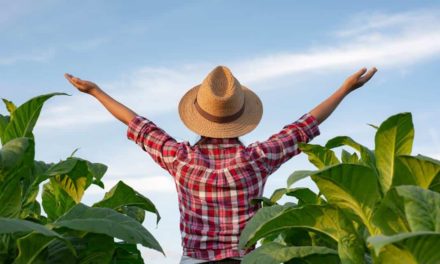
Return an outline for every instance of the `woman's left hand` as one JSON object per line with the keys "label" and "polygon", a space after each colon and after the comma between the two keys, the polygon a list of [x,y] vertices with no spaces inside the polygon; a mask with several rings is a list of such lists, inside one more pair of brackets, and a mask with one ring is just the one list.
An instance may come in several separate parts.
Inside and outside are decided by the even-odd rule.
{"label": "woman's left hand", "polygon": [[372,78],[377,71],[378,70],[374,67],[367,71],[367,68],[363,68],[347,78],[344,82],[342,86],[343,89],[348,93],[349,93],[364,85],[366,83]]}

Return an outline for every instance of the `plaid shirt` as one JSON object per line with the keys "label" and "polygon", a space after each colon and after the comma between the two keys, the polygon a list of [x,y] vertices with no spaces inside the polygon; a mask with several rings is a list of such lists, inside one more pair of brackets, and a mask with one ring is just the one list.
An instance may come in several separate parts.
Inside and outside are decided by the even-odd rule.
{"label": "plaid shirt", "polygon": [[199,259],[218,260],[230,257],[242,257],[251,250],[242,250],[238,248],[239,237],[248,220],[259,210],[259,205],[251,205],[249,201],[254,198],[262,196],[267,177],[275,171],[285,162],[300,152],[297,142],[307,142],[319,134],[316,118],[307,113],[297,121],[285,126],[280,132],[273,135],[266,141],[253,143],[246,147],[241,144],[237,138],[211,138],[197,146],[191,146],[187,141],[178,142],[148,119],[137,116],[129,124],[127,134],[128,138],[139,145],[163,168],[173,176],[178,194],[180,215],[180,227],[182,239],[183,255]]}

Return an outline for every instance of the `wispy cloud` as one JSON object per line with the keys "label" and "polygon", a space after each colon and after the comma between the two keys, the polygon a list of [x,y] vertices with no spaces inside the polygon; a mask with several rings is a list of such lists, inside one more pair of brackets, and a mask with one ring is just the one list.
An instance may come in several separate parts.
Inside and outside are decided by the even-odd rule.
{"label": "wispy cloud", "polygon": [[[254,58],[240,61],[232,61],[228,64],[242,83],[255,85],[255,90],[261,89],[255,84],[271,79],[289,75],[302,74],[313,74],[317,71],[337,71],[356,68],[362,66],[376,66],[382,69],[391,68],[399,68],[432,59],[440,54],[440,10],[424,10],[420,11],[392,14],[378,13],[373,15],[369,14],[361,14],[354,17],[350,27],[342,28],[334,34],[334,38],[332,44],[316,46],[305,52],[284,52],[277,54],[258,56]],[[171,68],[157,67],[144,67],[115,81],[102,85],[114,96],[129,105],[135,106],[140,111],[150,114],[176,110],[178,101],[187,90],[201,81],[214,65],[210,62]],[[71,103],[70,110],[66,108],[64,113],[71,111],[68,115],[60,115],[64,123],[59,123],[55,121],[43,122],[47,127],[50,123],[59,125],[87,124],[91,122],[104,122],[110,119],[106,115],[84,118],[81,114],[76,114],[79,105]],[[267,89],[278,89],[275,85]],[[58,118],[55,113],[51,118]],[[91,107],[88,103],[85,108]]]}
{"label": "wispy cloud", "polygon": [[337,44],[315,47],[311,50],[303,53],[284,53],[257,58],[253,60],[237,63],[237,70],[242,80],[249,82],[255,82],[290,74],[309,72],[316,70],[338,70],[356,67],[360,65],[373,65],[383,68],[400,67],[429,59],[440,54],[440,10],[421,11],[393,14],[374,14],[356,15],[352,23],[346,23],[351,26],[333,33],[337,38]]}
{"label": "wispy cloud", "polygon": [[50,49],[42,51],[33,51],[28,53],[22,54],[8,55],[4,56],[0,55],[0,66],[6,66],[21,62],[45,62],[53,58],[54,54],[54,50]]}

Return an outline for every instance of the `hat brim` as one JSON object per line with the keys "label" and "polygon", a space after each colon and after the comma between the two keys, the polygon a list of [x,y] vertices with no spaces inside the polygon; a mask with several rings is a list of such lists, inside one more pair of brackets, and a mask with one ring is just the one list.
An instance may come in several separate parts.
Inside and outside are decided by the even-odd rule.
{"label": "hat brim", "polygon": [[219,123],[208,120],[199,113],[195,107],[194,103],[200,85],[197,85],[188,91],[181,99],[178,108],[180,117],[186,127],[197,134],[203,136],[215,138],[229,138],[238,137],[248,133],[256,127],[262,118],[263,109],[261,101],[257,95],[245,86],[241,86],[244,92],[245,104],[243,114],[237,119],[231,122],[225,123]]}

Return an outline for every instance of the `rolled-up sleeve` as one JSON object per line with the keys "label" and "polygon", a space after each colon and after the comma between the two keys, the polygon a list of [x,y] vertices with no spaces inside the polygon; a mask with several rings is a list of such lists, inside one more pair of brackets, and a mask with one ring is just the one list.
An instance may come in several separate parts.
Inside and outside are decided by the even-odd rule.
{"label": "rolled-up sleeve", "polygon": [[131,120],[128,125],[127,135],[128,139],[133,141],[137,144],[153,158],[155,162],[159,164],[163,168],[172,173],[174,169],[174,162],[181,143],[177,142],[174,138],[169,135],[163,130],[157,126],[151,121],[146,118],[139,116],[137,116]]}
{"label": "rolled-up sleeve", "polygon": [[308,142],[320,134],[317,121],[315,117],[308,113],[296,121],[283,127],[283,129],[279,132],[270,136],[268,140],[261,142],[258,141],[248,146],[249,151],[252,152],[251,156],[263,162],[263,163],[266,168],[269,175],[275,171],[285,162],[294,156],[301,153],[297,143]]}

